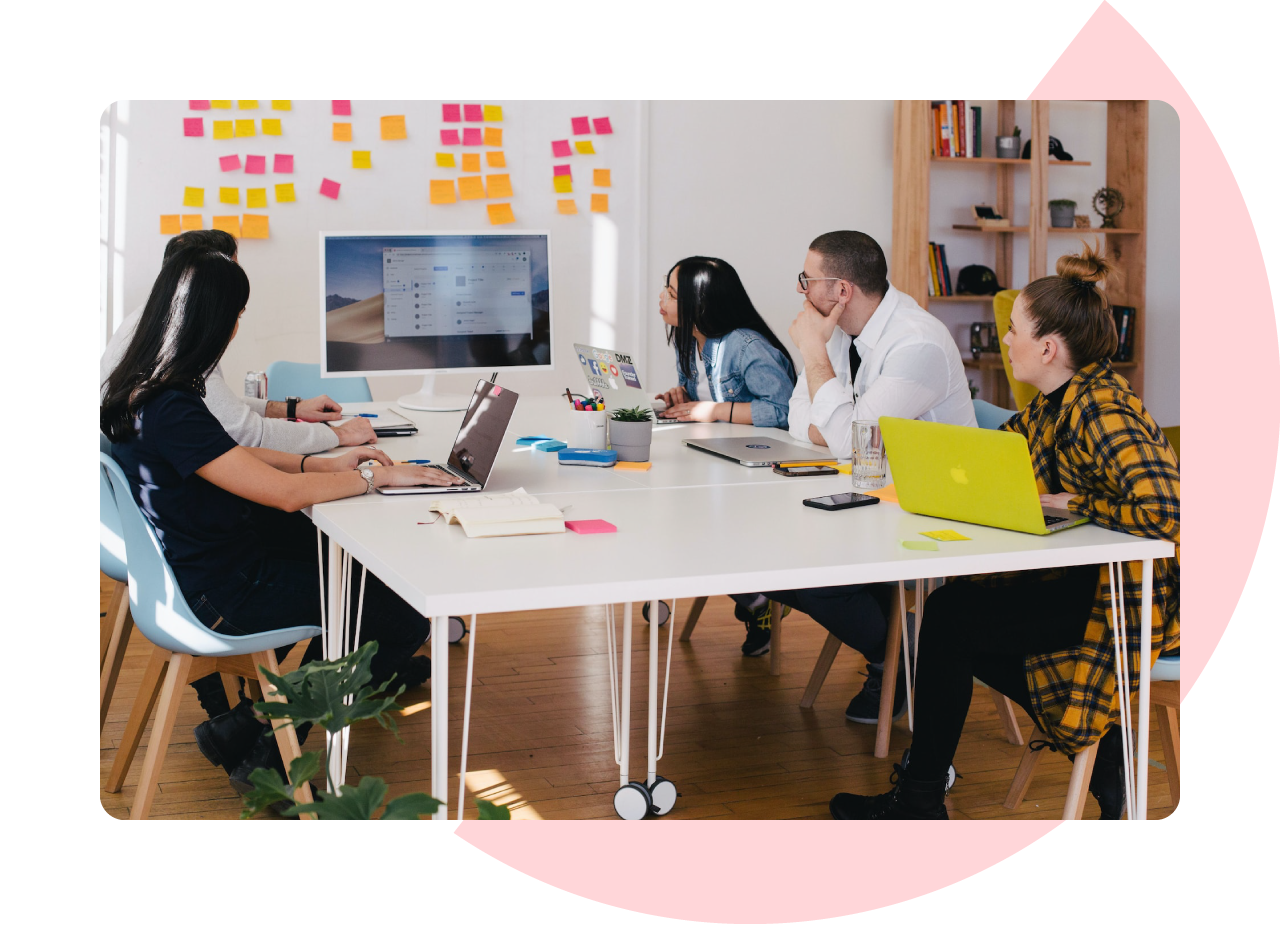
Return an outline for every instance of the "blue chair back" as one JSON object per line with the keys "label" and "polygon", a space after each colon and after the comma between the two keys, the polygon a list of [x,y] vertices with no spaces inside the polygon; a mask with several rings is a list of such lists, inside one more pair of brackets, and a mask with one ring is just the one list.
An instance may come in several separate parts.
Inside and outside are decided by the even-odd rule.
{"label": "blue chair back", "polygon": [[[114,495],[105,471],[100,468],[100,570],[114,581],[127,582],[127,571],[125,551],[125,543]],[[109,456],[111,444],[105,435],[100,433],[100,453]]]}
{"label": "blue chair back", "polygon": [[1180,681],[1180,656],[1166,657],[1161,656],[1157,659],[1151,673],[1151,681],[1155,682],[1162,681]]}
{"label": "blue chair back", "polygon": [[154,532],[135,502],[128,482],[119,465],[108,454],[100,454],[100,461],[107,488],[112,492],[119,515],[126,550],[131,614],[138,629],[152,643],[170,651],[195,656],[229,656],[250,654],[291,644],[317,636],[321,631],[319,626],[301,626],[241,636],[228,636],[208,630],[192,613],[180,589]]}
{"label": "blue chair back", "polygon": [[980,399],[974,399],[973,404],[978,424],[981,429],[998,429],[1000,425],[1016,413],[1011,410],[1000,407]]}
{"label": "blue chair back", "polygon": [[335,378],[321,379],[319,364],[308,364],[285,361],[274,361],[266,371],[268,382],[268,399],[275,401],[283,401],[291,395],[307,399],[324,393],[339,403],[352,402],[370,402],[372,398],[367,379],[363,377]]}

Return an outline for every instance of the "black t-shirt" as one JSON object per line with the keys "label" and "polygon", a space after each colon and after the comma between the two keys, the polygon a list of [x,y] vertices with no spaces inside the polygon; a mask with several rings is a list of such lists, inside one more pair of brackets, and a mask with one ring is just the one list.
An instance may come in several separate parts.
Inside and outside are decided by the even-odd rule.
{"label": "black t-shirt", "polygon": [[170,389],[152,398],[138,411],[133,438],[112,446],[112,454],[128,478],[135,501],[153,526],[185,597],[189,600],[227,580],[238,570],[263,556],[262,545],[250,523],[252,504],[197,476],[195,471],[237,446],[197,394]]}
{"label": "black t-shirt", "polygon": [[[1063,492],[1058,473],[1056,453],[1050,456],[1051,466],[1048,475],[1047,494],[1057,494]],[[1045,395],[1046,402],[1050,405],[1055,415],[1060,409],[1070,383],[1070,379],[1052,392]]]}

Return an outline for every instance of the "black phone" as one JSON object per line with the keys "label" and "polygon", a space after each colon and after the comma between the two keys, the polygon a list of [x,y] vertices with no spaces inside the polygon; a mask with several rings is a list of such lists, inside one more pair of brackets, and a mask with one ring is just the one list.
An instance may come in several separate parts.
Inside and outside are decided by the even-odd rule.
{"label": "black phone", "polygon": [[783,466],[775,465],[772,470],[777,474],[789,477],[813,476],[837,474],[839,469],[825,465],[803,466]]}
{"label": "black phone", "polygon": [[823,510],[834,511],[879,503],[880,499],[874,496],[850,492],[804,499],[803,505]]}

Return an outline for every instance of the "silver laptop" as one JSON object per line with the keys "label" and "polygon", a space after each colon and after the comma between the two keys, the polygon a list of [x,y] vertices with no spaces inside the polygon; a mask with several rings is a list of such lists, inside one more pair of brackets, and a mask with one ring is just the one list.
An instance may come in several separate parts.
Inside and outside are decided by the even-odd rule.
{"label": "silver laptop", "polygon": [[[645,394],[632,358],[627,354],[583,344],[574,344],[575,351],[578,356],[592,396],[613,409],[634,406],[644,407],[648,405],[653,411],[654,424],[681,423],[672,418],[664,418],[657,416],[668,407],[665,402],[648,398]],[[629,393],[626,389],[635,389],[637,393]]]}
{"label": "silver laptop", "polygon": [[377,488],[378,492],[389,495],[433,493],[478,492],[484,489],[500,451],[519,396],[515,392],[486,380],[480,380],[469,402],[447,463],[430,465],[426,468],[440,469],[463,480],[463,484],[451,486],[388,486]]}
{"label": "silver laptop", "polygon": [[683,441],[686,446],[730,460],[749,467],[764,467],[783,462],[799,462],[823,460],[829,461],[834,458],[830,451],[824,453],[763,435],[745,437],[702,439],[687,439]]}

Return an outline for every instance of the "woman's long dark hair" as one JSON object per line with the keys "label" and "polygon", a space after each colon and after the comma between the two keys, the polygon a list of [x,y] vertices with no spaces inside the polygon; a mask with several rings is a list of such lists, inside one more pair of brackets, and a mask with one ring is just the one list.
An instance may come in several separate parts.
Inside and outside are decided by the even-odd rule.
{"label": "woman's long dark hair", "polygon": [[677,325],[670,328],[667,334],[667,344],[675,343],[680,373],[685,378],[694,379],[696,349],[695,328],[707,338],[719,338],[741,327],[753,330],[775,347],[787,361],[787,373],[794,385],[796,375],[787,350],[755,308],[734,268],[728,262],[715,258],[693,256],[679,261],[667,274],[668,286],[674,271],[677,279]]}
{"label": "woman's long dark hair", "polygon": [[204,395],[204,379],[219,362],[230,340],[239,316],[248,301],[250,286],[245,272],[233,259],[215,250],[195,247],[181,250],[165,262],[155,282],[128,349],[106,382],[100,409],[100,428],[114,444],[128,440],[133,432],[133,420],[139,408],[160,391],[173,388]]}

